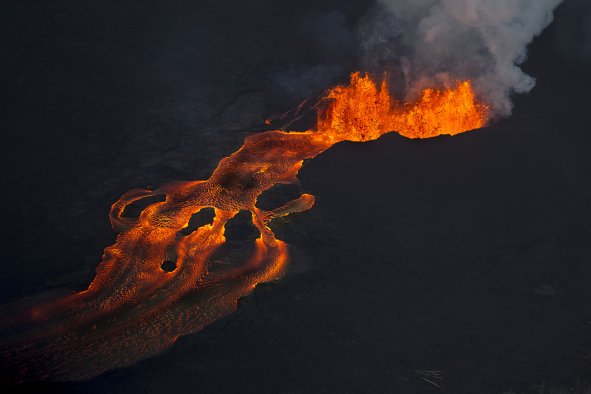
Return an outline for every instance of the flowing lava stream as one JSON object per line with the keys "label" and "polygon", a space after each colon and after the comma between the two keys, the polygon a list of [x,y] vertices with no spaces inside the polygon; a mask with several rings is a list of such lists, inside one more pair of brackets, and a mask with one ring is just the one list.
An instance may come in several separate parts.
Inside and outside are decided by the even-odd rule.
{"label": "flowing lava stream", "polygon": [[[87,290],[16,313],[2,320],[0,331],[6,334],[0,345],[2,381],[10,383],[44,380],[79,380],[91,378],[107,370],[128,365],[171,346],[179,336],[192,333],[235,310],[238,299],[250,293],[258,283],[278,279],[285,267],[288,257],[286,244],[277,239],[267,224],[275,218],[310,209],[314,203],[313,195],[305,194],[281,207],[268,211],[257,208],[257,197],[275,185],[293,183],[304,161],[315,157],[340,141],[371,141],[392,130],[410,138],[426,138],[444,134],[452,135],[485,126],[489,116],[489,108],[476,100],[469,81],[459,82],[455,87],[441,90],[426,89],[415,103],[400,103],[390,96],[386,82],[377,83],[368,75],[352,73],[349,86],[338,86],[330,90],[325,98],[325,108],[319,112],[316,129],[303,132],[268,131],[247,137],[239,150],[221,160],[209,180],[184,182],[166,185],[157,190],[131,190],[112,205],[110,217],[113,228],[119,233],[115,244],[105,249],[102,260]],[[220,272],[209,272],[209,259],[225,242],[225,224],[241,210],[250,212],[253,223],[260,233],[253,254],[240,266]],[[192,216],[205,208],[213,208],[216,215],[212,224],[202,226],[186,236],[182,233]],[[166,201],[153,203],[144,209],[136,220],[121,216],[126,207],[136,201],[155,195],[166,195]],[[176,267],[171,273],[160,267],[167,260],[176,261]]]}

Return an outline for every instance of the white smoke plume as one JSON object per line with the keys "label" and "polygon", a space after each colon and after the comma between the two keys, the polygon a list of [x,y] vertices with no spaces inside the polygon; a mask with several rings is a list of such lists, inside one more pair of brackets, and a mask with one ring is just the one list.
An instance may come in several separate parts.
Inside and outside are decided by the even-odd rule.
{"label": "white smoke plume", "polygon": [[392,74],[397,89],[402,91],[406,98],[415,98],[418,91],[428,85],[447,86],[459,79],[471,79],[478,95],[491,104],[496,116],[508,116],[512,110],[511,94],[529,92],[535,85],[535,79],[524,73],[519,66],[526,60],[526,46],[553,20],[553,12],[562,0],[379,0],[377,5],[362,23],[360,32],[365,54],[365,67],[376,69],[388,69]]}

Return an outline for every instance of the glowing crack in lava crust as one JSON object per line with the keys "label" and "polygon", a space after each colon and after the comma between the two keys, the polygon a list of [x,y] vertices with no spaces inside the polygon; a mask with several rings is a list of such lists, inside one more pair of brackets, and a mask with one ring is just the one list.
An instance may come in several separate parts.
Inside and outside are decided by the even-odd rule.
{"label": "glowing crack in lava crust", "polygon": [[[349,86],[338,86],[328,91],[315,129],[302,132],[268,131],[248,136],[239,150],[221,160],[209,180],[173,183],[154,190],[131,190],[112,205],[110,217],[113,228],[118,234],[115,244],[107,248],[87,290],[30,308],[2,319],[2,332],[7,333],[1,344],[2,381],[18,382],[40,380],[77,380],[90,378],[109,369],[128,365],[171,346],[179,336],[192,333],[235,310],[238,299],[250,293],[257,284],[279,278],[288,260],[287,245],[275,237],[267,223],[275,218],[310,209],[314,203],[313,195],[305,194],[281,207],[268,211],[257,208],[257,197],[275,185],[293,183],[304,161],[315,157],[336,143],[343,141],[369,141],[393,130],[408,138],[426,138],[444,134],[452,135],[485,126],[489,116],[488,106],[476,100],[470,82],[459,82],[452,89],[426,89],[415,103],[401,103],[391,97],[386,82],[377,83],[368,75],[352,73]],[[221,272],[208,269],[209,259],[224,243],[225,224],[241,210],[250,212],[253,224],[260,232],[252,255],[241,264]],[[156,195],[166,195],[166,200],[148,205],[136,219],[122,217],[125,208],[137,200]],[[187,235],[183,232],[192,216],[205,208],[213,208],[216,216],[211,224],[204,225]],[[177,266],[171,273],[161,269],[162,262],[174,260]]]}

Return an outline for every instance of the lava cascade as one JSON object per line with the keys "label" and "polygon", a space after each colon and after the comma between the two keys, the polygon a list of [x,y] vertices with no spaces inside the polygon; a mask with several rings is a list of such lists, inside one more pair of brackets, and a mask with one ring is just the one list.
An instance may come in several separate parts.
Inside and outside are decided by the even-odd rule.
{"label": "lava cascade", "polygon": [[[369,141],[393,130],[408,138],[426,138],[444,134],[451,135],[485,126],[488,118],[488,107],[476,100],[470,82],[463,81],[448,89],[426,89],[415,103],[400,102],[391,96],[386,82],[377,83],[368,75],[352,73],[349,85],[331,88],[323,100],[316,127],[305,132],[268,131],[248,136],[239,150],[221,160],[209,180],[171,183],[156,190],[130,190],[113,204],[110,214],[111,225],[118,234],[115,244],[106,248],[93,280],[87,290],[16,312],[14,306],[6,307],[7,312],[0,322],[0,331],[5,334],[0,343],[0,376],[4,382],[87,379],[112,368],[125,366],[169,347],[180,336],[194,332],[235,310],[238,299],[250,293],[258,283],[277,279],[284,271],[288,258],[287,245],[275,237],[268,224],[275,218],[310,209],[314,203],[314,196],[306,194],[274,210],[263,210],[257,207],[257,197],[275,185],[295,182],[304,160],[313,158],[340,141]],[[251,256],[225,270],[210,270],[210,259],[226,241],[224,234],[226,223],[240,211],[248,211],[259,234]],[[137,218],[129,218],[122,214],[130,204],[145,198],[164,194],[166,200],[148,205]],[[183,232],[193,215],[207,208],[214,208],[214,222],[199,227],[189,234]],[[161,263],[168,260],[175,261],[176,267],[171,273],[161,269]]]}

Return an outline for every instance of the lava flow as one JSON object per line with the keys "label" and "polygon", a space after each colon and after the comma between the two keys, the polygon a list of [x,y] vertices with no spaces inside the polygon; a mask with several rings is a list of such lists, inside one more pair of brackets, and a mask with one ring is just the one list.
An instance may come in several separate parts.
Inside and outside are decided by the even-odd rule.
{"label": "lava flow", "polygon": [[[485,126],[489,115],[488,107],[476,100],[470,82],[459,82],[452,89],[426,89],[415,103],[399,102],[390,95],[386,82],[376,83],[370,76],[353,73],[348,86],[337,86],[327,93],[315,128],[304,132],[269,131],[248,136],[239,150],[221,160],[209,180],[173,183],[154,190],[131,190],[113,204],[110,215],[112,226],[119,234],[114,245],[106,248],[95,277],[85,291],[39,305],[3,319],[0,330],[5,336],[1,343],[1,375],[4,383],[43,380],[78,380],[90,378],[106,370],[127,365],[167,348],[180,336],[194,332],[235,310],[238,299],[250,293],[257,284],[278,278],[284,270],[288,257],[286,243],[276,239],[268,224],[275,218],[310,209],[314,203],[313,195],[305,194],[281,207],[268,211],[257,208],[257,197],[275,185],[295,182],[304,160],[313,158],[340,141],[369,141],[393,130],[408,138],[426,138],[444,134],[451,135]],[[224,271],[211,270],[210,259],[225,242],[225,224],[241,210],[250,212],[252,222],[260,234],[252,254],[243,263]],[[144,198],[163,194],[167,199],[147,206],[135,220],[122,215],[127,206]],[[189,234],[184,231],[192,216],[206,208],[213,208],[216,216],[211,224],[203,225]],[[162,262],[171,260],[177,264],[172,273],[161,269]]]}

